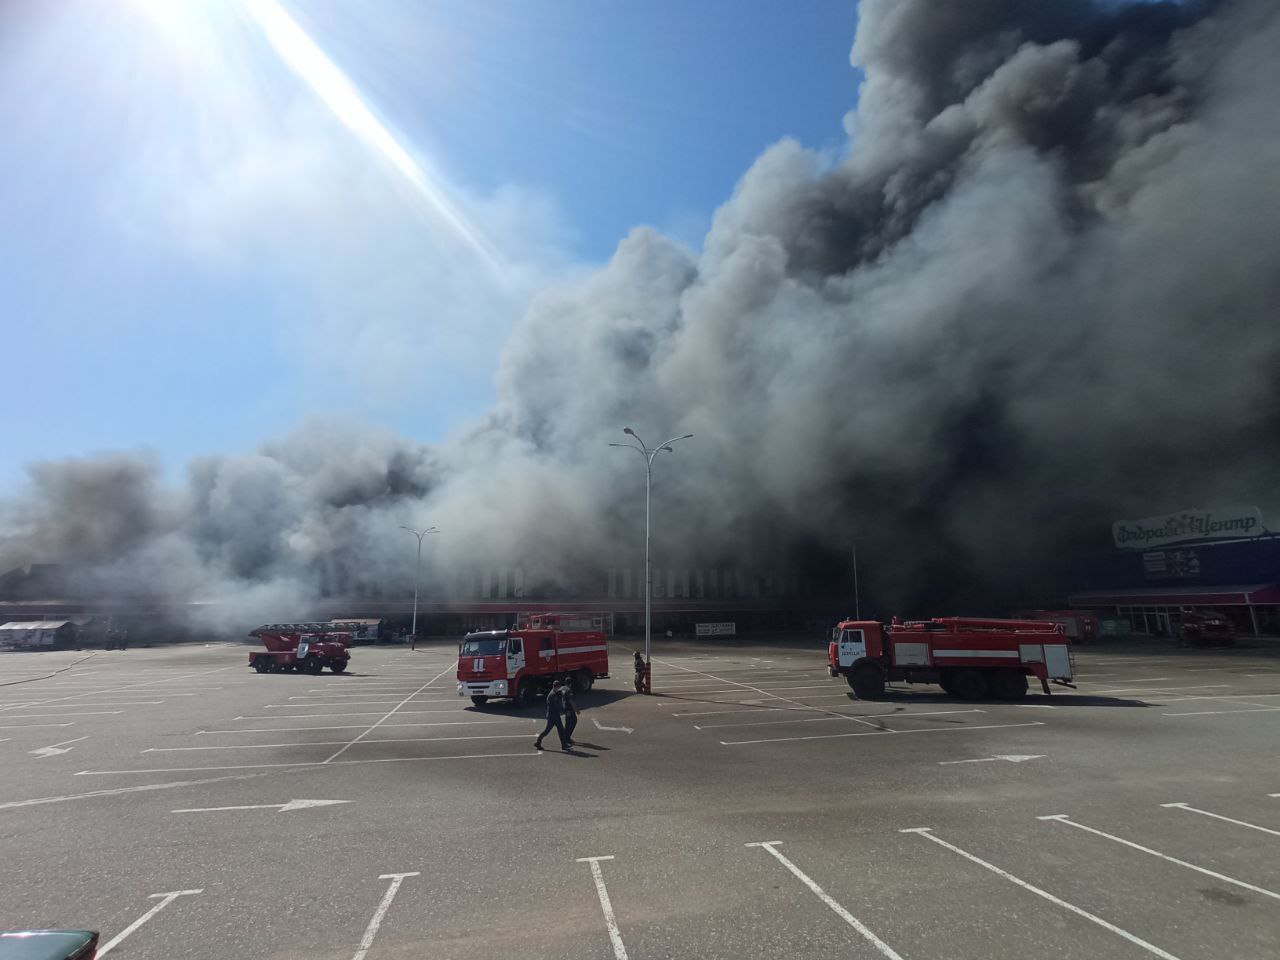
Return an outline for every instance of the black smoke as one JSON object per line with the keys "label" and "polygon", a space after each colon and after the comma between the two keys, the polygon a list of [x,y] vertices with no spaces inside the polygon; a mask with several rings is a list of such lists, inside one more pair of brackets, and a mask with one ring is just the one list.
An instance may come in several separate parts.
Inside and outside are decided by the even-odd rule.
{"label": "black smoke", "polygon": [[309,424],[251,456],[198,462],[183,493],[159,490],[152,470],[117,459],[33,467],[31,490],[10,503],[1,553],[15,562],[75,558],[130,586],[257,596],[266,604],[369,584],[402,585],[409,543],[399,523],[437,522],[444,531],[425,555],[441,590],[466,566],[524,566],[530,582],[602,589],[605,567],[638,566],[644,473],[636,455],[604,446],[632,424],[651,444],[686,431],[697,434],[655,464],[656,555],[677,566],[796,571],[833,590],[847,581],[849,549],[857,542],[866,586],[883,612],[993,611],[1029,598],[1048,599],[1087,581],[1112,519],[1223,501],[1274,505],[1280,456],[1277,305],[1280,301],[1280,9],[1272,0],[1123,4],[1098,0],[863,0],[851,61],[863,74],[843,156],[832,158],[783,140],[760,157],[719,212],[700,252],[641,227],[623,240],[610,264],[575,284],[544,291],[504,347],[497,408],[462,440],[433,449],[348,425]]}

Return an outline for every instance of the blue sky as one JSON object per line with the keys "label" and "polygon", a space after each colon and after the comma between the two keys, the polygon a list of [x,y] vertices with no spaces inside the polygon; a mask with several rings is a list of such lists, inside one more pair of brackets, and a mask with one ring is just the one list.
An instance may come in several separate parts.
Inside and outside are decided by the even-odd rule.
{"label": "blue sky", "polygon": [[[854,105],[858,78],[847,62],[856,20],[852,0],[699,0],[624,3],[583,0],[285,2],[283,9],[356,89],[362,102],[422,170],[429,189],[415,189],[296,68],[262,24],[275,0],[18,0],[0,9],[0,116],[7,147],[0,155],[1,326],[8,392],[0,491],[19,483],[26,462],[117,449],[150,451],[174,476],[192,455],[244,451],[314,415],[344,414],[431,442],[486,411],[501,342],[529,296],[603,261],[632,226],[651,224],[696,247],[714,211],[760,151],[783,136],[835,151],[843,145],[842,115]],[[450,225],[451,209],[491,245],[497,260],[480,268]]]}

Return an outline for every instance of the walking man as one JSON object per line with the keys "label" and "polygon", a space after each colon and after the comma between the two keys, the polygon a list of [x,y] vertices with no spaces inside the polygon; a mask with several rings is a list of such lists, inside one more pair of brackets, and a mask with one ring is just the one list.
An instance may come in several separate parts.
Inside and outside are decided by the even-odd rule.
{"label": "walking man", "polygon": [[547,704],[547,723],[543,730],[536,738],[534,745],[537,750],[543,750],[542,741],[553,728],[557,731],[561,744],[562,750],[568,750],[569,744],[561,718],[564,707],[565,696],[561,681],[556,681],[546,698]]}
{"label": "walking man", "polygon": [[578,720],[578,713],[573,697],[572,683],[567,679],[563,681],[563,698],[565,717],[565,725],[564,736],[569,746],[574,746],[576,742],[572,739]]}
{"label": "walking man", "polygon": [[643,693],[644,687],[645,663],[644,659],[639,650],[634,652],[634,665],[635,675],[634,679],[635,689],[637,693]]}

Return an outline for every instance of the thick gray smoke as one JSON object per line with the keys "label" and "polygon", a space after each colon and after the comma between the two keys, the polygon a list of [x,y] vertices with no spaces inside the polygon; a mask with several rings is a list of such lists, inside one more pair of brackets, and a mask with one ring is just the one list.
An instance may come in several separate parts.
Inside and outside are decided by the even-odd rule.
{"label": "thick gray smoke", "polygon": [[117,586],[272,603],[374,584],[401,585],[412,542],[398,524],[435,522],[445,530],[425,551],[438,588],[469,566],[523,566],[530,580],[601,591],[605,567],[640,565],[643,476],[638,456],[605,446],[629,423],[651,443],[685,431],[697,434],[657,463],[658,557],[680,565],[793,570],[838,583],[855,540],[882,613],[976,609],[1078,585],[1114,518],[1223,501],[1274,504],[1279,453],[1280,274],[1280,9],[1273,0],[1115,5],[1094,0],[862,0],[852,62],[865,73],[844,156],[834,161],[786,140],[765,152],[717,214],[701,253],[639,228],[594,276],[540,296],[504,349],[498,407],[462,441],[434,450],[349,425],[310,424],[252,455],[194,463],[184,493],[159,491],[152,469],[121,458],[34,467],[30,493],[8,505],[4,559],[85,561]]}

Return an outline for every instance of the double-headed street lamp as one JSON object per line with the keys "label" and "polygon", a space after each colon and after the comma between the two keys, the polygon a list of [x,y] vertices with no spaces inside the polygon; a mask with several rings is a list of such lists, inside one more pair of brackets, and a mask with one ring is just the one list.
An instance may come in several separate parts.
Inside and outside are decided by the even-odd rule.
{"label": "double-headed street lamp", "polygon": [[646,472],[646,512],[645,545],[645,667],[643,682],[643,693],[651,694],[651,588],[652,584],[650,543],[651,491],[651,474],[653,462],[659,452],[673,452],[671,444],[680,440],[692,438],[692,433],[673,438],[655,448],[648,448],[630,427],[625,427],[623,432],[631,437],[634,442],[624,443],[609,443],[610,446],[634,449],[644,457]]}
{"label": "double-headed street lamp", "polygon": [[406,529],[417,538],[417,561],[415,579],[414,601],[410,643],[412,650],[416,649],[416,623],[418,608],[419,589],[421,569],[421,561],[422,541],[425,535],[439,531],[437,527],[433,526],[420,531],[401,524],[400,529]]}

